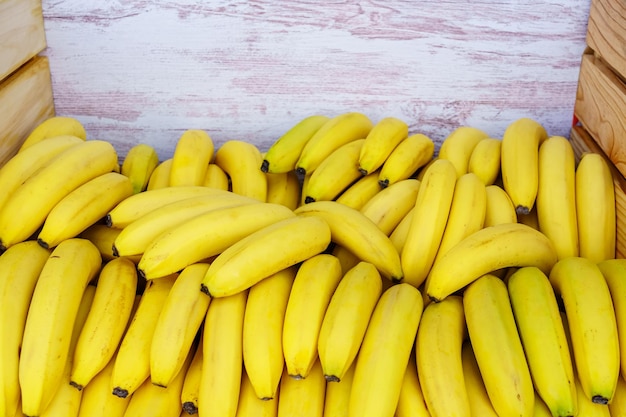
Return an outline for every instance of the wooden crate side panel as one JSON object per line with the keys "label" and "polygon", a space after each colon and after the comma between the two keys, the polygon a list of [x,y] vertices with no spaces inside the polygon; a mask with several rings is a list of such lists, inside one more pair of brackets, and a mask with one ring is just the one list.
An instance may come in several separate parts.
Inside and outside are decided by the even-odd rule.
{"label": "wooden crate side panel", "polygon": [[587,44],[606,61],[608,65],[615,69],[622,77],[626,77],[626,0],[593,0],[590,7],[587,37]]}
{"label": "wooden crate side panel", "polygon": [[0,2],[0,80],[2,80],[45,48],[46,42],[41,0],[5,0]]}
{"label": "wooden crate side panel", "polygon": [[0,84],[0,166],[16,153],[22,143],[35,126],[44,120],[54,115],[54,108],[49,63],[46,57],[37,56]]}

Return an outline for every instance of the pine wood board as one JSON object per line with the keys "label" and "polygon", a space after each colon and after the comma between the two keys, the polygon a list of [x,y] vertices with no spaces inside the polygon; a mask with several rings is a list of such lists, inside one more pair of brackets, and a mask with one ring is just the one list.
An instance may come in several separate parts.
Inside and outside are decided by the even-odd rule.
{"label": "pine wood board", "polygon": [[587,43],[598,55],[624,79],[626,79],[626,0],[592,0],[589,15],[589,19],[587,37]]}

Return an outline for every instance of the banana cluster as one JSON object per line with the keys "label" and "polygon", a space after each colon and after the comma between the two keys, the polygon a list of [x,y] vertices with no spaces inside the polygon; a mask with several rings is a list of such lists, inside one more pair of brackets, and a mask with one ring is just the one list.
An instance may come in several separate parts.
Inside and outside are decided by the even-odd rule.
{"label": "banana cluster", "polygon": [[183,131],[170,158],[161,160],[153,146],[138,143],[121,158],[109,142],[88,138],[78,120],[57,116],[38,126],[13,158],[0,168],[0,370],[0,414],[12,417],[246,416],[386,417],[511,416],[626,416],[626,260],[615,258],[616,223],[613,178],[607,162],[598,154],[584,154],[577,161],[567,138],[549,135],[539,123],[526,117],[513,121],[498,139],[467,125],[451,131],[436,151],[435,141],[394,116],[374,122],[360,111],[333,116],[313,115],[299,121],[264,152],[252,143],[231,139],[217,145],[203,129]]}

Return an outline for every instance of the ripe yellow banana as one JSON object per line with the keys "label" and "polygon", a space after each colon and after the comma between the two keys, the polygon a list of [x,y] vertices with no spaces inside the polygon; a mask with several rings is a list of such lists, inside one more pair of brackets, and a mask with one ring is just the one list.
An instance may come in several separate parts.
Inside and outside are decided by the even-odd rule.
{"label": "ripe yellow banana", "polygon": [[411,210],[409,210],[389,236],[392,243],[398,252],[401,253],[407,238],[413,215],[414,210],[414,206]]}
{"label": "ripe yellow banana", "polygon": [[153,170],[150,177],[147,185],[145,190],[152,190],[156,189],[169,187],[169,177],[171,172],[171,168],[173,161],[171,157],[160,162]]}
{"label": "ripe yellow banana", "polygon": [[439,159],[429,167],[422,180],[413,211],[412,220],[408,232],[407,238],[404,244],[400,255],[405,281],[418,288],[426,278],[435,258],[443,236],[451,207],[457,178],[455,168],[450,160]]}
{"label": "ripe yellow banana", "polygon": [[318,354],[326,380],[332,382],[340,382],[351,366],[356,357],[364,337],[371,315],[382,292],[382,284],[381,277],[378,271],[372,264],[365,262],[359,262],[358,264],[346,272],[333,293],[327,308],[319,331],[318,342]]}
{"label": "ripe yellow banana", "polygon": [[508,223],[484,228],[466,237],[440,258],[433,266],[425,282],[425,292],[432,301],[439,301],[461,289],[483,275],[508,267],[536,266],[545,273],[548,273],[557,260],[555,251],[551,241],[544,235],[531,227],[517,223]]}
{"label": "ripe yellow banana", "polygon": [[477,143],[472,152],[468,164],[467,171],[477,175],[483,182],[486,186],[494,183],[500,175],[501,163],[501,147],[502,141],[499,139],[489,137],[481,140]]}
{"label": "ripe yellow banana", "polygon": [[607,283],[611,296],[615,313],[619,339],[621,375],[626,379],[626,281],[624,278],[626,275],[626,260],[619,258],[617,259],[610,259],[602,261],[597,264],[601,271]]}
{"label": "ripe yellow banana", "polygon": [[394,117],[384,117],[375,124],[369,133],[365,138],[366,140],[360,151],[358,162],[358,169],[364,176],[377,170],[382,166],[396,146],[408,136],[408,125],[404,121]]}
{"label": "ripe yellow banana", "polygon": [[405,372],[416,336],[423,309],[423,299],[419,290],[407,283],[400,283],[389,288],[381,295],[373,313],[356,360],[356,366],[352,384],[349,406],[349,417],[393,417],[402,387]]}
{"label": "ripe yellow banana", "polygon": [[576,209],[578,222],[579,252],[580,256],[590,259],[596,263],[606,259],[615,258],[616,230],[615,193],[611,171],[605,159],[600,154],[588,153],[582,156],[576,169],[575,179],[576,183]]}
{"label": "ripe yellow banana", "polygon": [[[121,231],[123,229],[118,229],[109,227],[104,224],[96,223],[79,234],[78,237],[86,239],[92,242],[97,247],[101,254],[103,261],[109,261],[116,258],[113,252],[113,245],[115,240]],[[128,258],[136,264],[139,263],[140,255],[133,256],[128,256]]]}
{"label": "ripe yellow banana", "polygon": [[60,116],[54,116],[45,120],[36,126],[23,142],[18,152],[19,153],[32,146],[50,138],[61,136],[73,136],[84,141],[87,135],[84,127],[80,121],[72,117]]}
{"label": "ripe yellow banana", "polygon": [[146,190],[153,171],[159,164],[159,157],[157,151],[152,145],[141,143],[131,147],[123,159],[120,173],[126,176],[130,179],[133,189],[133,195]]}
{"label": "ripe yellow banana", "polygon": [[[586,397],[596,404],[608,404],[612,399],[620,372],[620,356],[616,318],[610,291],[607,283],[599,267],[590,259],[579,257],[570,257],[559,260],[549,273],[549,279],[557,295],[562,299],[565,309],[574,356],[574,361],[578,378]],[[581,402],[579,399],[579,411],[582,412]]]}
{"label": "ripe yellow banana", "polygon": [[494,226],[499,224],[514,223],[518,222],[518,215],[511,199],[504,189],[498,185],[493,184],[486,187],[487,196],[486,197],[486,203],[487,203],[485,215],[484,227]]}
{"label": "ripe yellow banana", "polygon": [[42,247],[52,248],[64,240],[76,236],[92,225],[98,222],[114,207],[126,198],[133,194],[132,185],[127,176],[114,172],[109,172],[96,177],[79,186],[69,193],[53,206],[46,217],[41,229],[37,235],[37,240]]}
{"label": "ripe yellow banana", "polygon": [[283,173],[267,173],[267,196],[266,201],[269,203],[281,204],[293,210],[300,204],[301,198],[301,185],[295,171],[290,171]]}
{"label": "ripe yellow banana", "polygon": [[264,155],[263,161],[260,167],[261,171],[268,173],[284,173],[295,170],[296,164],[305,145],[313,136],[330,118],[323,115],[311,115],[302,119],[293,126],[272,144]]}
{"label": "ripe yellow banana", "polygon": [[420,181],[416,179],[410,179],[401,180],[383,189],[367,201],[359,211],[371,220],[388,236],[389,236],[399,223],[414,206],[420,186]]}
{"label": "ripe yellow banana", "polygon": [[438,303],[430,303],[425,307],[420,321],[416,339],[416,361],[421,389],[430,414],[435,417],[454,416],[470,416],[470,405],[465,385],[462,362],[462,346],[466,335],[466,331],[463,302],[461,296],[451,296]]}
{"label": "ripe yellow banana", "polygon": [[576,389],[574,379],[573,362],[569,352],[568,343],[559,312],[556,296],[547,276],[536,267],[524,267],[519,269],[510,276],[507,283],[510,300],[518,329],[536,391],[549,408],[553,416],[564,417],[577,415]]}
{"label": "ripe yellow banana", "polygon": [[204,182],[208,165],[213,159],[215,148],[212,138],[205,131],[198,129],[188,129],[181,134],[176,143],[172,158],[172,163],[168,182],[170,186],[201,186]]}
{"label": "ripe yellow banana", "polygon": [[331,233],[331,240],[337,244],[344,247],[354,254],[361,260],[374,264],[382,275],[391,280],[397,282],[401,281],[404,277],[398,253],[388,237],[369,219],[359,211],[334,201],[317,201],[300,207],[294,211],[299,216],[318,216],[324,219],[330,227]]}
{"label": "ripe yellow banana", "polygon": [[286,367],[286,374],[291,378],[306,378],[318,356],[318,342],[320,329],[331,298],[339,282],[342,278],[342,270],[338,259],[332,255],[326,254],[319,254],[304,261],[299,268],[293,283],[286,308],[282,329],[282,346]]}
{"label": "ripe yellow banana", "polygon": [[229,177],[232,191],[237,194],[253,198],[262,202],[265,202],[267,198],[267,178],[265,173],[259,169],[262,163],[263,158],[261,153],[257,146],[251,143],[239,140],[227,140],[216,150],[214,163],[224,170]]}
{"label": "ripe yellow banana", "polygon": [[609,406],[606,404],[596,403],[592,401],[587,397],[580,380],[577,377],[576,380],[577,393],[579,400],[579,411],[578,415],[582,416],[597,417],[612,417]]}
{"label": "ripe yellow banana", "polygon": [[529,118],[520,118],[509,124],[503,133],[501,148],[501,174],[504,188],[510,196],[518,214],[526,214],[531,211],[534,206],[538,188],[538,162],[539,146],[548,136],[546,131],[542,125],[536,121]]}
{"label": "ripe yellow banana", "polygon": [[463,345],[462,350],[462,358],[463,374],[465,381],[466,390],[472,416],[491,417],[499,417],[492,405],[487,392],[470,342],[466,341]]}
{"label": "ripe yellow banana", "polygon": [[101,258],[96,247],[87,240],[74,238],[64,241],[56,247],[44,264],[33,292],[24,328],[19,365],[19,380],[21,389],[22,409],[26,416],[39,416],[49,403],[55,390],[62,378],[69,351],[73,327],[86,285],[100,272]]}
{"label": "ripe yellow banana", "polygon": [[214,188],[220,189],[226,191],[230,191],[230,180],[227,174],[221,167],[214,163],[209,163],[203,184],[204,186]]}
{"label": "ripe yellow banana", "polygon": [[301,379],[292,378],[285,372],[281,378],[279,396],[277,415],[279,417],[289,417],[293,416],[308,417],[323,417],[326,389],[326,382],[324,378],[320,362],[317,360],[313,365],[307,378]]}
{"label": "ripe yellow banana", "polygon": [[203,357],[203,341],[202,332],[199,332],[198,338],[198,342],[189,367],[186,371],[181,392],[181,401],[183,412],[189,414],[198,414],[198,404],[199,390],[202,373]]}
{"label": "ripe yellow banana", "polygon": [[353,183],[338,196],[334,201],[355,209],[360,210],[365,203],[383,189],[378,182],[378,171],[362,177]]}
{"label": "ripe yellow banana", "polygon": [[469,126],[460,126],[452,131],[443,141],[438,153],[438,158],[448,160],[452,163],[456,171],[458,177],[468,172],[468,167],[472,152],[479,142],[484,139],[490,137],[487,133],[480,129]]}
{"label": "ripe yellow banana", "polygon": [[55,157],[53,161],[26,180],[11,196],[0,211],[0,247],[5,249],[14,244],[27,239],[42,225],[51,209],[64,197],[79,186],[96,177],[105,173],[113,171],[117,164],[117,153],[111,144],[105,141],[92,140],[77,144],[67,149]]}
{"label": "ripe yellow banana", "polygon": [[347,371],[341,381],[335,382],[327,381],[325,390],[324,409],[323,417],[342,417],[348,415],[348,411],[350,394],[354,373],[355,364],[353,364]]}
{"label": "ripe yellow banana", "polygon": [[611,416],[617,416],[621,417],[626,416],[626,381],[623,376],[619,377],[615,393],[612,402],[608,406]]}
{"label": "ripe yellow banana", "polygon": [[334,150],[320,162],[319,166],[312,172],[308,182],[301,192],[304,194],[304,203],[310,203],[316,201],[324,201],[333,200],[336,198],[355,181],[359,179],[362,175],[358,168],[358,158],[365,139],[357,139],[340,146]]}
{"label": "ripe yellow banana", "polygon": [[297,172],[301,175],[307,175],[312,174],[322,161],[335,150],[346,143],[359,139],[365,138],[371,130],[373,126],[372,121],[364,114],[357,112],[347,112],[331,118],[320,127],[317,131],[307,142],[302,149],[295,166]]}
{"label": "ripe yellow banana", "polygon": [[236,417],[276,417],[278,412],[278,398],[265,400],[262,400],[258,398],[253,386],[244,369],[242,373],[242,378],[239,399],[236,413]]}
{"label": "ripe yellow banana", "polygon": [[482,276],[470,284],[463,293],[463,304],[468,334],[481,375],[491,402],[498,415],[533,416],[535,392],[528,365],[516,325],[506,285],[501,279],[491,274]]}
{"label": "ripe yellow banana", "polygon": [[269,400],[276,399],[280,380],[285,362],[282,345],[282,336],[284,319],[288,301],[297,270],[297,267],[290,267],[280,271],[252,286],[249,290],[245,312],[243,328],[243,358],[246,374],[253,387],[256,397],[262,400]]}
{"label": "ripe yellow banana", "polygon": [[411,355],[405,371],[395,414],[395,417],[432,417],[428,409],[424,398],[418,375],[415,357]]}
{"label": "ripe yellow banana", "polygon": [[432,160],[434,154],[435,146],[434,141],[429,137],[423,134],[419,133],[407,137],[397,145],[385,161],[379,171],[378,179],[381,186],[385,187],[394,183],[400,180],[412,177],[419,169]]}

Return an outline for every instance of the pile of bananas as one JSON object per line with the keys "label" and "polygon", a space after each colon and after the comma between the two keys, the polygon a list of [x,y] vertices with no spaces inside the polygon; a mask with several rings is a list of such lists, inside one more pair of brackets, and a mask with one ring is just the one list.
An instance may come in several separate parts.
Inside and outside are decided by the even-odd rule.
{"label": "pile of bananas", "polygon": [[461,416],[626,416],[626,260],[615,258],[616,222],[612,173],[602,156],[590,153],[576,159],[568,139],[549,135],[539,123],[526,117],[513,121],[497,139],[474,127],[462,126],[449,133],[435,153],[435,143],[394,116],[374,123],[363,113],[351,112],[331,117],[315,115],[300,120],[265,151],[246,141],[228,140],[218,147],[204,130],[189,129],[180,136],[170,159],[161,160],[152,146],[138,143],[121,159],[110,142],[88,139],[84,128],[75,118],[53,117],[38,126],[0,172],[0,412],[5,416],[174,417],[190,415],[229,417],[260,416],[440,417]]}

